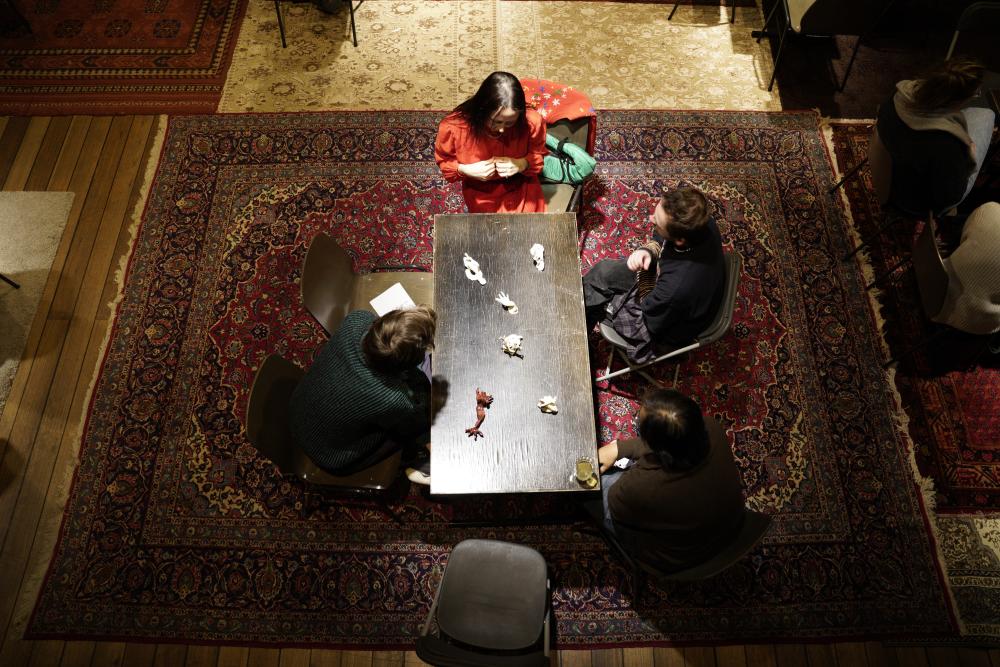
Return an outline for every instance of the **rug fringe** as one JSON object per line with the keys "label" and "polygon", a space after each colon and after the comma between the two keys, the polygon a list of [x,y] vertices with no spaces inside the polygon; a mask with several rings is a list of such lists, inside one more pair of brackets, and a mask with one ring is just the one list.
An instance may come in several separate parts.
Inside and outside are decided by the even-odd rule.
{"label": "rug fringe", "polygon": [[62,529],[66,502],[78,467],[83,427],[96,386],[100,366],[110,342],[116,309],[122,299],[125,274],[136,241],[138,230],[163,148],[168,120],[168,116],[156,116],[152,130],[152,137],[146,160],[146,169],[140,177],[137,199],[129,215],[127,226],[128,246],[130,250],[121,257],[114,275],[116,294],[110,305],[112,316],[97,355],[98,363],[93,367],[80,413],[75,420],[68,421],[63,437],[73,444],[72,465],[67,465],[60,471],[55,471],[51,492],[47,495],[46,504],[53,501],[57,506],[43,513],[38,528],[35,533],[36,547],[33,551],[46,557],[34,559],[25,575],[11,624],[14,633],[8,636],[23,636],[53,556],[58,539]]}

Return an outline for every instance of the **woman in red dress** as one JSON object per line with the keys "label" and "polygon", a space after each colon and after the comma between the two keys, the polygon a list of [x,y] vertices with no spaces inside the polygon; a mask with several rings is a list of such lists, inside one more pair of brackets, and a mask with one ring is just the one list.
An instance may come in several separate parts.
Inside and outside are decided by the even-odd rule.
{"label": "woman in red dress", "polygon": [[462,181],[464,198],[470,213],[490,213],[545,212],[545,204],[538,178],[547,150],[545,146],[546,123],[536,111],[526,108],[524,92],[517,78],[507,72],[494,72],[483,82],[475,95],[460,105],[440,123],[435,148],[435,158],[446,180],[450,182]]}

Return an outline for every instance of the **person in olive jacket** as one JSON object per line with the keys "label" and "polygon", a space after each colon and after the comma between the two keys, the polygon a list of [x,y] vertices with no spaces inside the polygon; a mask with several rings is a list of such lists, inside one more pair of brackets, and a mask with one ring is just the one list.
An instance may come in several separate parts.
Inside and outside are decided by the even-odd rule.
{"label": "person in olive jacket", "polygon": [[[644,396],[637,418],[639,438],[610,442],[598,451],[603,487],[602,516],[604,527],[631,556],[662,571],[681,570],[707,561],[737,537],[746,513],[741,479],[724,431],[714,419],[705,420],[697,403],[675,390],[655,389]],[[620,469],[613,464],[624,457],[630,460],[625,470]]]}

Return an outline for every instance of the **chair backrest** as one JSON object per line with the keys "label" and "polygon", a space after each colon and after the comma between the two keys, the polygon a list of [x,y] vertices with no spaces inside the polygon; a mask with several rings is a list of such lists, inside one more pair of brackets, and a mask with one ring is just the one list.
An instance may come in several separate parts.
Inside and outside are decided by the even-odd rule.
{"label": "chair backrest", "polygon": [[997,36],[1000,32],[1000,2],[976,2],[965,8],[958,20],[954,34],[945,59],[946,60],[958,55],[975,57],[989,69],[995,71],[1000,69],[1000,56],[997,52]]}
{"label": "chair backrest", "polygon": [[356,279],[351,258],[333,239],[324,233],[318,233],[310,244],[303,265],[300,284],[302,300],[306,308],[329,334],[333,333],[350,310]]}
{"label": "chair backrest", "polygon": [[[434,665],[547,665],[549,633],[549,593],[546,561],[536,550],[523,545],[487,539],[467,539],[456,545],[450,556],[416,650],[420,658]],[[427,634],[434,620],[442,637]]]}
{"label": "chair backrest", "polygon": [[273,461],[283,474],[297,473],[298,448],[292,446],[290,426],[289,400],[304,373],[299,367],[277,355],[273,354],[267,357],[259,368],[252,384],[245,417],[247,439],[263,456]]}
{"label": "chair backrest", "polygon": [[704,563],[681,571],[662,573],[641,562],[640,566],[648,572],[660,579],[670,581],[695,581],[709,578],[718,574],[730,567],[740,560],[761,541],[771,522],[771,516],[747,509],[738,536],[716,555]]}
{"label": "chair backrest", "polygon": [[724,256],[726,275],[723,293],[723,297],[718,310],[712,321],[696,338],[699,344],[703,346],[718,340],[728,331],[732,323],[742,266],[742,259],[737,251],[725,251]]}
{"label": "chair backrest", "polygon": [[869,167],[873,187],[880,205],[884,206],[889,203],[891,191],[893,161],[890,153],[878,135],[877,128],[873,125],[869,143]]}
{"label": "chair backrest", "polygon": [[949,277],[938,248],[936,238],[936,226],[933,215],[929,215],[923,229],[914,242],[912,253],[912,260],[922,306],[926,315],[931,319],[940,313],[947,294]]}
{"label": "chair backrest", "polygon": [[566,119],[562,119],[547,126],[547,132],[558,139],[564,139],[583,148],[587,148],[589,137],[590,119],[586,117],[573,120]]}
{"label": "chair backrest", "polygon": [[878,21],[890,0],[785,0],[791,29],[798,33],[825,35],[862,35],[868,32]]}

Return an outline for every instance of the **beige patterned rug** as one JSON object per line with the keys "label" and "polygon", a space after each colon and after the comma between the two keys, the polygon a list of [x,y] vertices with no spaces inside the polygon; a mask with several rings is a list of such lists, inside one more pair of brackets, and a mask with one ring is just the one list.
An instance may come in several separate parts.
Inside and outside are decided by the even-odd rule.
{"label": "beige patterned rug", "polygon": [[21,286],[18,290],[0,281],[0,413],[9,393],[60,240],[75,196],[69,192],[1,192],[0,198],[0,271]]}
{"label": "beige patterned rug", "polygon": [[282,5],[288,47],[282,49],[273,2],[251,0],[219,108],[219,112],[259,112],[334,109],[450,109],[473,93],[487,73],[499,69],[562,82],[587,92],[597,108],[780,110],[778,93],[764,90],[772,63],[767,41],[758,45],[750,37],[750,30],[762,22],[759,11],[742,7],[734,25],[729,23],[725,7],[681,5],[672,22],[664,5],[610,2],[504,2],[497,0],[416,1],[368,0],[356,13],[359,47],[352,47],[347,10],[329,16],[312,5]]}

